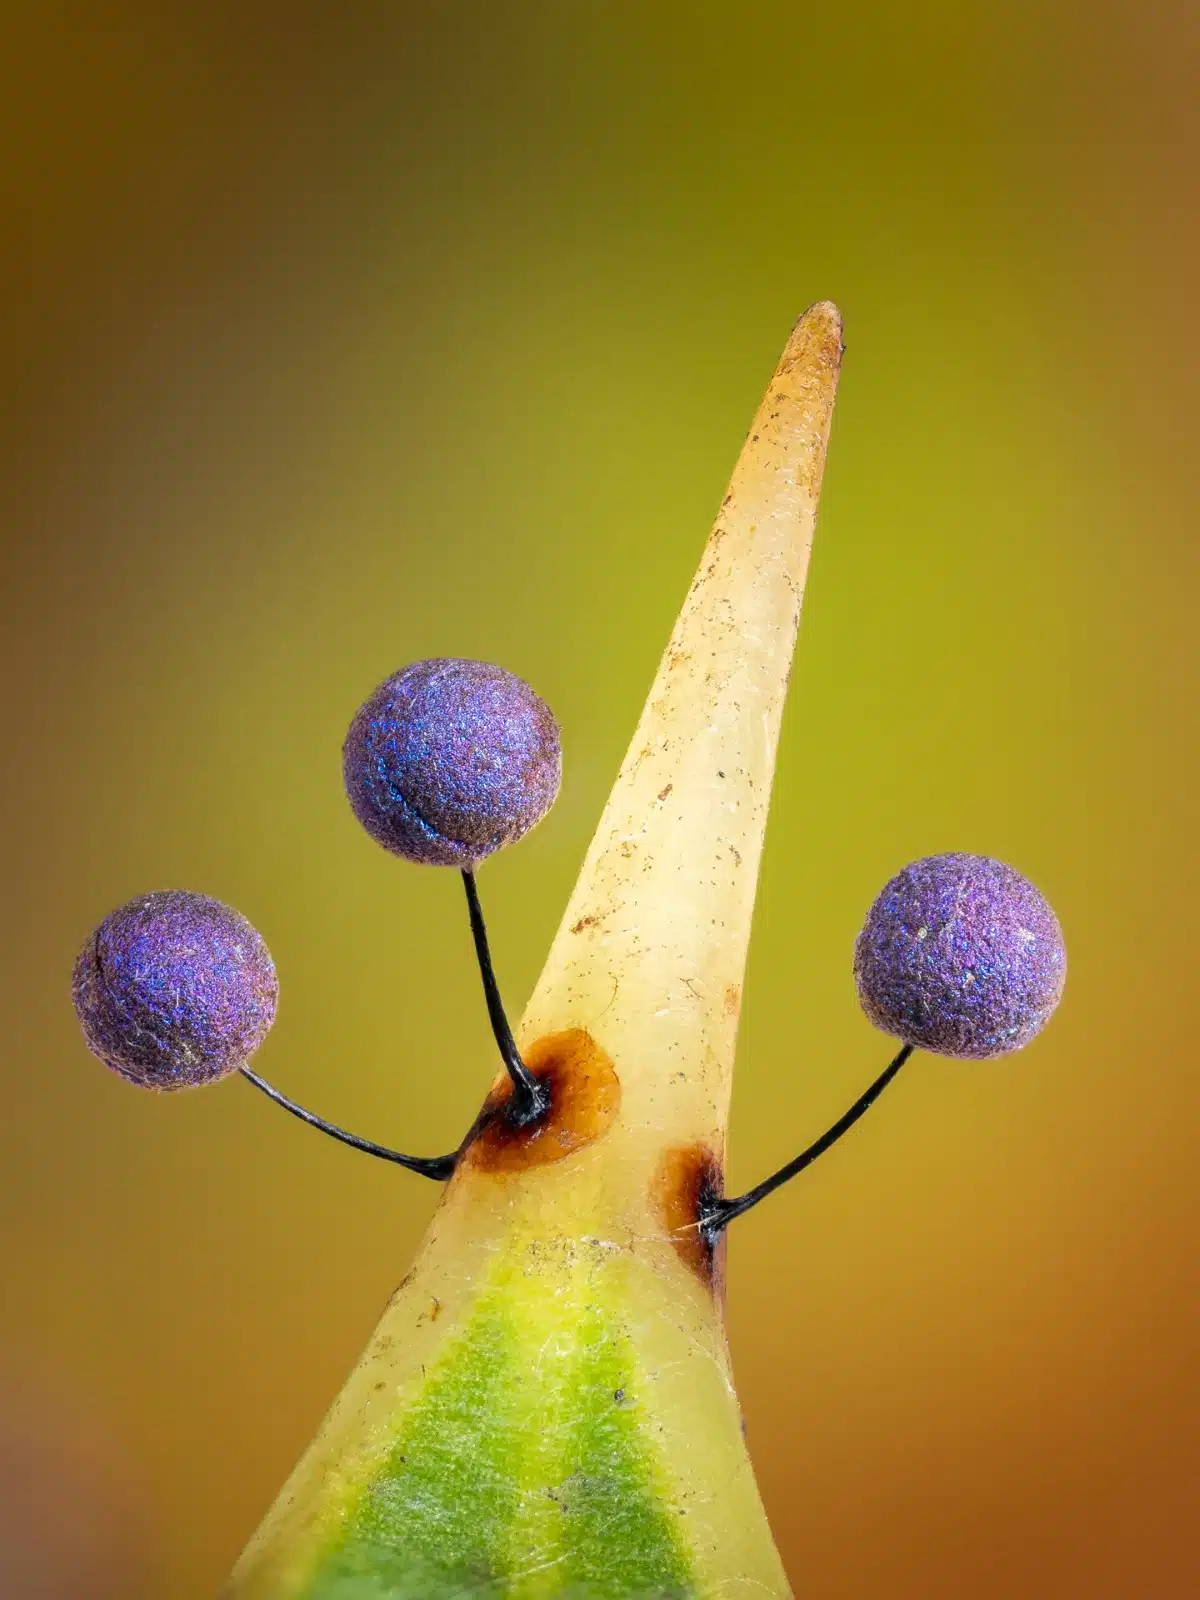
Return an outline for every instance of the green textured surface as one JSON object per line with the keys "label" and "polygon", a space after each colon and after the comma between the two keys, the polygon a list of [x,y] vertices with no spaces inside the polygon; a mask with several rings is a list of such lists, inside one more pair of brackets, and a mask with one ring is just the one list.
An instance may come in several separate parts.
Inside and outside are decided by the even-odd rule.
{"label": "green textured surface", "polygon": [[310,1592],[314,1600],[366,1600],[370,1597],[501,1593],[492,1579],[504,1566],[503,1531],[512,1525],[519,1508],[517,1440],[512,1428],[513,1381],[517,1351],[514,1325],[497,1309],[483,1306],[409,1415],[401,1437],[352,1511],[343,1539],[321,1567]]}
{"label": "green textured surface", "polygon": [[658,1475],[637,1395],[632,1350],[606,1309],[588,1299],[586,1282],[545,1294],[518,1274],[488,1291],[408,1412],[394,1447],[350,1510],[347,1520],[303,1591],[306,1600],[391,1600],[456,1596],[573,1597],[645,1596],[684,1600],[695,1592],[683,1543],[683,1516]]}
{"label": "green textured surface", "polygon": [[686,1564],[662,1498],[655,1495],[639,1427],[626,1350],[608,1337],[600,1314],[589,1308],[582,1321],[580,1346],[571,1389],[576,1404],[569,1418],[564,1464],[569,1467],[563,1499],[566,1592],[593,1595],[648,1594],[685,1597],[692,1592]]}

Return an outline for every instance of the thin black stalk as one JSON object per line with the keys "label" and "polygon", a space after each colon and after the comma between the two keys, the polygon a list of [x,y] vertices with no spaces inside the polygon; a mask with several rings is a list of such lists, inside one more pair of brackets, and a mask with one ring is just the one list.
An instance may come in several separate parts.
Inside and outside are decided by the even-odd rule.
{"label": "thin black stalk", "polygon": [[714,1244],[720,1233],[732,1220],[749,1210],[812,1163],[835,1143],[860,1119],[896,1076],[913,1051],[913,1045],[905,1044],[880,1075],[838,1121],[823,1135],[799,1155],[740,1197],[718,1199],[711,1202],[699,1219],[700,1233],[710,1245]]}
{"label": "thin black stalk", "polygon": [[477,959],[483,983],[489,1018],[497,1045],[513,1084],[513,1091],[508,1111],[509,1120],[521,1127],[543,1114],[550,1104],[548,1090],[533,1074],[522,1059],[505,1012],[494,970],[474,872],[463,868],[462,873]]}
{"label": "thin black stalk", "polygon": [[371,1155],[400,1165],[422,1176],[438,1181],[445,1181],[453,1174],[458,1152],[432,1158],[410,1156],[356,1136],[309,1111],[288,1098],[249,1068],[243,1066],[240,1070],[243,1076],[272,1100],[296,1117],[342,1143]]}

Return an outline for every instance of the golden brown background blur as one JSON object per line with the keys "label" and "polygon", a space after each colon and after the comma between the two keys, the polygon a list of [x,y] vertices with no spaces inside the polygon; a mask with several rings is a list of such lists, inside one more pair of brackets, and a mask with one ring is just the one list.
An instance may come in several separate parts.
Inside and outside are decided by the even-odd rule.
{"label": "golden brown background blur", "polygon": [[761,1487],[796,1588],[810,1600],[1180,1597],[1200,1591],[1195,1529],[1200,1462],[1195,857],[1200,14],[1192,4],[723,3],[47,4],[8,3],[0,26],[4,849],[0,1591],[11,1596],[211,1597],[352,1364],[431,1214],[433,1188],[308,1133],[239,1083],[168,1099],[140,1095],[85,1054],[67,997],[75,949],[106,910],[145,889],[186,886],[227,898],[263,929],[281,970],[283,1009],[259,1065],[286,1090],[365,1134],[424,1152],[454,1145],[493,1066],[457,883],[384,857],[356,827],[340,791],[339,742],[357,704],[389,670],[424,654],[492,657],[529,678],[563,719],[568,776],[552,818],[484,876],[501,977],[516,1012],[538,969],[759,395],[796,313],[820,296],[844,308],[847,356],[762,885],[735,1100],[730,1185],[743,1188],[820,1132],[889,1054],[855,1009],[849,951],[863,911],[889,873],[930,850],[973,849],[1009,859],[1048,892],[1066,929],[1072,970],[1060,1016],[1025,1054],[987,1067],[920,1058],[851,1140],[734,1232],[730,1332]]}

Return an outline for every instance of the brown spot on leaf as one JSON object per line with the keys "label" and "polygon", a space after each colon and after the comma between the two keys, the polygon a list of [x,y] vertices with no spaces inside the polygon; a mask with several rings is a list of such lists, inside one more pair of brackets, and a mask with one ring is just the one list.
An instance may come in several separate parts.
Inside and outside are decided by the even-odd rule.
{"label": "brown spot on leaf", "polygon": [[420,1325],[426,1321],[436,1322],[441,1315],[442,1305],[441,1300],[436,1296],[431,1296],[428,1308],[420,1312],[416,1319],[416,1325]]}
{"label": "brown spot on leaf", "polygon": [[705,1237],[699,1225],[702,1212],[723,1194],[723,1164],[708,1145],[698,1142],[690,1145],[670,1147],[665,1153],[653,1182],[651,1200],[662,1219],[671,1242],[680,1259],[720,1301],[724,1295],[725,1235],[721,1233],[715,1244]]}
{"label": "brown spot on leaf", "polygon": [[591,927],[598,925],[601,919],[600,914],[588,914],[581,918],[571,926],[570,933],[577,934]]}
{"label": "brown spot on leaf", "polygon": [[664,788],[660,790],[657,797],[660,802],[665,800],[673,790],[673,783],[668,782]]}
{"label": "brown spot on leaf", "polygon": [[740,986],[736,984],[731,984],[726,987],[723,998],[725,1011],[731,1017],[736,1017],[740,1006],[741,992]]}
{"label": "brown spot on leaf", "polygon": [[512,1095],[512,1084],[506,1078],[491,1091],[464,1145],[460,1165],[467,1162],[480,1170],[497,1173],[516,1172],[562,1160],[602,1136],[616,1119],[620,1101],[620,1084],[612,1060],[584,1029],[573,1029],[541,1037],[522,1055],[531,1073],[550,1090],[549,1110],[534,1121],[518,1126],[505,1114]]}

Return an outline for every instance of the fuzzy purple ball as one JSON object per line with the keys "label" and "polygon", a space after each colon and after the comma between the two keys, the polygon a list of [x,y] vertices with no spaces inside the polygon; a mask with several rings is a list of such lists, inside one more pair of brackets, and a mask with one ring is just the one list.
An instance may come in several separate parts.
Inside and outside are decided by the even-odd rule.
{"label": "fuzzy purple ball", "polygon": [[344,782],[354,814],[372,838],[393,853],[418,863],[469,868],[526,833],[551,809],[561,782],[561,747],[557,722],[547,706],[524,681],[497,665],[464,659],[432,659],[415,662],[387,679],[356,713],[343,748]]}
{"label": "fuzzy purple ball", "polygon": [[1045,1026],[1061,998],[1066,974],[1066,957],[1061,929],[1050,905],[1030,881],[1002,862],[975,854],[947,853],[911,862],[885,886],[872,906],[854,947],[854,974],[860,1002],[868,1018],[883,1031],[923,1050],[958,1058],[990,1059],[1023,1047]]}
{"label": "fuzzy purple ball", "polygon": [[161,1090],[197,1087],[225,1076],[240,1068],[263,1042],[274,1020],[278,996],[277,973],[266,945],[254,927],[237,910],[209,897],[180,890],[143,895],[110,913],[84,944],[73,971],[73,1000],[89,1048],[112,1070],[139,1086]]}

